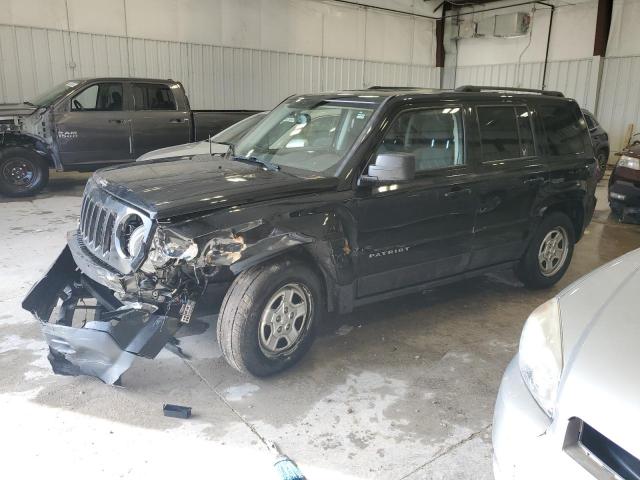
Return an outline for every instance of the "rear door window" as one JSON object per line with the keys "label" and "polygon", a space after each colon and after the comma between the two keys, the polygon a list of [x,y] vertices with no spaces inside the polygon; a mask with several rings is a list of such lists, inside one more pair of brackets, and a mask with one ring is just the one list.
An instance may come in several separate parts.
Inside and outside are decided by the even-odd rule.
{"label": "rear door window", "polygon": [[162,84],[145,84],[135,83],[133,86],[133,93],[135,110],[176,110],[177,108],[174,96],[168,85]]}
{"label": "rear door window", "polygon": [[416,158],[416,172],[433,170],[458,166],[464,164],[463,143],[462,113],[459,107],[435,108],[419,109],[406,111],[398,115],[391,125],[376,153],[412,153]]}
{"label": "rear door window", "polygon": [[525,106],[482,106],[477,108],[477,112],[481,138],[483,162],[515,159],[534,156],[535,152],[530,112]]}
{"label": "rear door window", "polygon": [[88,87],[74,97],[71,102],[71,111],[121,111],[123,106],[122,83],[100,83]]}
{"label": "rear door window", "polygon": [[555,105],[549,104],[537,106],[537,110],[542,120],[546,134],[547,144],[547,148],[550,155],[561,155],[580,154],[585,152],[586,147],[587,129],[587,125],[582,115],[578,115],[578,107],[573,104],[562,103]]}

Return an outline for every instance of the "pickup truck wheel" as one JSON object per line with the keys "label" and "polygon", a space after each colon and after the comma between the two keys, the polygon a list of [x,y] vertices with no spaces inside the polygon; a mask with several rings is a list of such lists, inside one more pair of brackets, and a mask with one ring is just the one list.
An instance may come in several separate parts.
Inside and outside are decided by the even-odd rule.
{"label": "pickup truck wheel", "polygon": [[227,363],[238,371],[256,376],[267,376],[279,372],[296,363],[310,347],[315,335],[315,326],[319,322],[325,307],[322,287],[317,275],[303,263],[292,260],[284,260],[254,267],[240,273],[225,295],[218,318],[217,331],[218,340]]}
{"label": "pickup truck wheel", "polygon": [[560,280],[568,268],[572,257],[575,241],[574,227],[568,216],[560,212],[552,212],[544,217],[540,223],[525,253],[516,269],[516,273],[519,278],[527,287],[537,289],[550,287]]}
{"label": "pickup truck wheel", "polygon": [[10,148],[3,151],[0,161],[0,192],[8,196],[17,197],[34,195],[41,191],[47,184],[49,176],[49,168],[45,160],[44,160],[35,153],[23,148]]}

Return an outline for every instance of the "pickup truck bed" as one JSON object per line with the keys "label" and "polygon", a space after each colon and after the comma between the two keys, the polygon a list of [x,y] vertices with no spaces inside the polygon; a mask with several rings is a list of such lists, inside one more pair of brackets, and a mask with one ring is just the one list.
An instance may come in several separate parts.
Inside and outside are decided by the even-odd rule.
{"label": "pickup truck bed", "polygon": [[197,141],[204,140],[247,117],[257,113],[260,111],[246,110],[192,110],[193,123],[194,127],[194,136],[193,141]]}

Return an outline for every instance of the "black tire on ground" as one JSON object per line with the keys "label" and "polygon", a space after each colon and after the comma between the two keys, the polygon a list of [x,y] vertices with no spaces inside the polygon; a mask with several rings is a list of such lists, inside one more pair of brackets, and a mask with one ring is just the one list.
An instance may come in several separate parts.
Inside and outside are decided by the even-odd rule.
{"label": "black tire on ground", "polygon": [[600,172],[598,176],[598,181],[602,179],[605,175],[606,169],[608,162],[608,154],[606,151],[602,150],[598,152],[597,151],[596,157],[598,164],[599,172]]}
{"label": "black tire on ground", "polygon": [[[325,303],[322,286],[319,278],[313,270],[300,261],[288,259],[284,259],[256,266],[239,274],[225,295],[218,318],[217,335],[224,357],[230,366],[243,373],[247,373],[260,377],[275,374],[291,366],[301,359],[311,346],[315,335],[315,327],[320,322],[325,310]],[[273,334],[267,322],[262,321],[263,316],[275,311],[282,306],[281,312],[284,316],[284,306],[272,298],[293,285],[307,297],[308,306],[301,310],[309,312],[299,329],[300,333],[298,339],[290,345],[277,345],[285,350],[275,353],[268,350],[267,341],[263,340]],[[303,317],[299,317],[282,326],[290,325],[295,329],[295,323]],[[293,293],[291,299],[302,298],[298,294]]]}
{"label": "black tire on ground", "polygon": [[611,205],[609,205],[613,215],[619,219],[623,216],[623,209],[619,207],[615,207],[610,204]]}
{"label": "black tire on ground", "polygon": [[46,161],[34,152],[24,148],[12,147],[3,150],[0,160],[0,193],[8,196],[15,197],[30,196],[38,193],[45,187],[48,182],[49,176],[49,167]]}
{"label": "black tire on ground", "polygon": [[[562,212],[551,212],[543,217],[528,247],[516,268],[516,273],[519,279],[529,288],[536,289],[547,288],[558,282],[568,269],[573,253],[575,241],[575,228],[570,218]],[[545,256],[545,252],[550,253],[557,250],[552,249],[544,250],[558,238],[558,245],[565,250],[557,262],[552,259],[553,255]]]}

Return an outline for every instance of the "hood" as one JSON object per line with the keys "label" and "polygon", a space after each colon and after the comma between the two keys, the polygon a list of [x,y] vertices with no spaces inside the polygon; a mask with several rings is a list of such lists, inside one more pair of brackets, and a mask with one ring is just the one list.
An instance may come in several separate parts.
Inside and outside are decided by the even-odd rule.
{"label": "hood", "polygon": [[637,375],[637,367],[640,363],[640,300],[640,250],[636,250],[602,267],[565,290],[559,297],[562,322],[564,369],[558,406],[561,418],[579,417],[609,438],[639,458],[640,449],[632,419],[640,418],[640,382]]}
{"label": "hood", "polygon": [[213,153],[224,154],[228,149],[229,146],[215,143],[210,144],[208,140],[203,141],[183,144],[159,149],[148,152],[139,157],[136,161],[142,161],[158,159],[179,157]]}
{"label": "hood", "polygon": [[219,208],[301,194],[333,189],[337,186],[338,180],[332,177],[325,177],[310,173],[306,176],[294,175],[285,171],[267,171],[259,165],[224,159],[206,154],[187,158],[153,160],[99,170],[94,175],[95,182],[110,193],[127,202],[148,212],[153,216],[160,218],[214,210]]}
{"label": "hood", "polygon": [[31,114],[39,108],[22,103],[19,104],[0,104],[0,117],[11,116],[26,116]]}

